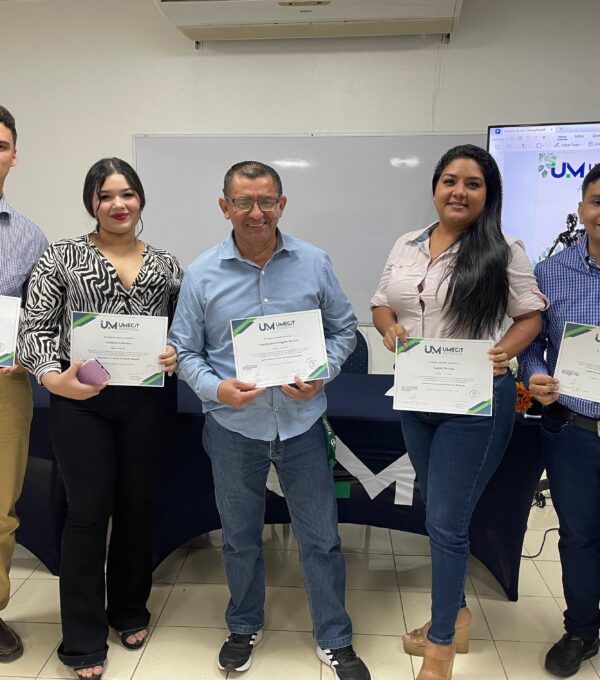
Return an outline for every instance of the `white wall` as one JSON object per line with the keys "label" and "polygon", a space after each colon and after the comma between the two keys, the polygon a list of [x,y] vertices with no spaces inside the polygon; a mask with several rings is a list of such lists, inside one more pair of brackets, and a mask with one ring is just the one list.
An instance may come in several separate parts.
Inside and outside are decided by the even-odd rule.
{"label": "white wall", "polygon": [[45,229],[51,239],[80,233],[88,226],[79,197],[83,178],[90,164],[106,154],[132,158],[132,133],[386,133],[420,131],[478,131],[493,123],[593,120],[600,117],[600,73],[598,52],[599,0],[465,0],[459,27],[447,48],[442,48],[437,105],[433,116],[436,62],[440,41],[434,37],[285,41],[206,45],[201,53],[165,19],[150,0],[0,0],[1,103],[12,110],[18,121],[20,162],[6,183],[7,196]]}
{"label": "white wall", "polygon": [[84,232],[89,224],[79,200],[83,178],[90,165],[101,156],[116,155],[131,160],[133,133],[385,133],[427,131],[483,131],[488,124],[599,119],[600,115],[600,71],[597,52],[600,2],[593,0],[465,0],[460,25],[447,47],[441,48],[439,39],[430,37],[210,44],[201,52],[163,18],[151,0],[0,0],[0,44],[1,86],[0,103],[11,109],[18,121],[20,165],[12,171],[6,185],[7,197],[42,226],[51,240]]}

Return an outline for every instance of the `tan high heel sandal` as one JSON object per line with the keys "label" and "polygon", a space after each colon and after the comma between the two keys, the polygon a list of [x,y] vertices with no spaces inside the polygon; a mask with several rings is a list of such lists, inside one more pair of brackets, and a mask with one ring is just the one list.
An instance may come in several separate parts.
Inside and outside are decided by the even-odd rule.
{"label": "tan high heel sandal", "polygon": [[[415,656],[423,657],[425,648],[425,643],[431,623],[430,621],[423,626],[403,635],[403,645],[405,653]],[[456,652],[461,654],[468,653],[469,649],[471,618],[471,615],[468,621],[455,627],[455,631],[454,642],[456,646]]]}
{"label": "tan high heel sandal", "polygon": [[451,680],[452,676],[454,658],[456,651],[455,644],[447,646],[436,645],[427,639],[426,642],[423,663],[415,680]]}

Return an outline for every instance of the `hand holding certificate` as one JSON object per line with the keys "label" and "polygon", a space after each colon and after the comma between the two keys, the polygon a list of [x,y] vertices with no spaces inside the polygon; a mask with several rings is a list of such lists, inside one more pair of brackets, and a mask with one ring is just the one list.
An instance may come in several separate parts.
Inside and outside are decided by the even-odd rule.
{"label": "hand holding certificate", "polygon": [[493,384],[493,368],[488,352],[493,343],[485,340],[471,340],[408,338],[406,347],[397,340],[395,368],[395,388],[393,408],[397,410],[419,411],[468,415],[490,416],[492,412]]}
{"label": "hand holding certificate", "polygon": [[7,368],[15,365],[15,354],[20,313],[21,299],[16,297],[0,296],[0,367]]}
{"label": "hand holding certificate", "polygon": [[86,359],[95,358],[111,375],[110,384],[124,386],[162,387],[164,383],[164,373],[158,361],[159,355],[165,352],[168,319],[164,317],[150,316],[138,316],[73,312],[71,338],[71,363],[80,358]]}
{"label": "hand holding certificate", "polygon": [[306,382],[330,377],[321,314],[321,310],[316,310],[237,319],[230,321],[237,380],[253,383],[258,387],[269,387],[293,383],[296,375]]}
{"label": "hand holding certificate", "polygon": [[600,403],[600,327],[567,322],[565,324],[554,376],[559,382],[559,393]]}

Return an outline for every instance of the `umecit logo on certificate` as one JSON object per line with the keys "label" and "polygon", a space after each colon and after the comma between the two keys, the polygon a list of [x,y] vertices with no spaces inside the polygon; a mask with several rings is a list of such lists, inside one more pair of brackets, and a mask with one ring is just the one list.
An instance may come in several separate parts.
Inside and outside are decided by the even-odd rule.
{"label": "umecit logo on certificate", "polygon": [[294,376],[299,376],[304,382],[326,378],[330,376],[322,322],[321,310],[313,310],[290,313],[260,316],[230,321],[237,380],[254,383],[259,387],[268,387],[294,383]]}
{"label": "umecit logo on certificate", "polygon": [[431,338],[409,338],[406,347],[397,339],[396,351],[394,397],[393,408],[397,410],[419,411],[468,415],[491,416],[493,404],[493,367],[487,352],[494,344],[487,340],[464,340]]}

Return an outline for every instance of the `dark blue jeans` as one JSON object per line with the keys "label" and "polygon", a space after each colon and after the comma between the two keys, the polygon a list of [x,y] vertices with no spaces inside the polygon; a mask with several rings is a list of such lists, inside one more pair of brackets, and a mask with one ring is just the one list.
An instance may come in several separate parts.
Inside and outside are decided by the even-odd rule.
{"label": "dark blue jeans", "polygon": [[265,509],[266,480],[272,462],[275,466],[286,500],[295,536],[298,542],[300,559],[317,643],[323,648],[339,648],[352,643],[352,629],[350,619],[345,609],[345,564],[337,528],[337,507],[331,470],[328,466],[326,436],[320,419],[305,433],[284,441],[277,439],[271,442],[251,439],[222,427],[208,412],[203,433],[203,444],[211,460],[217,505],[223,529],[223,560],[231,596],[226,612],[226,621],[231,632],[250,634],[263,628],[265,594],[262,537]]}
{"label": "dark blue jeans", "polygon": [[553,503],[558,515],[560,527],[559,549],[562,568],[564,594],[567,605],[564,622],[566,631],[586,639],[598,638],[600,623],[600,438],[592,432],[574,426],[571,420],[565,422],[553,413],[545,412],[542,418],[542,444]]}
{"label": "dark blue jeans", "polygon": [[460,607],[464,605],[464,588],[468,570],[469,544],[469,524],[476,505],[488,482],[502,459],[513,429],[516,392],[513,375],[508,374],[494,378],[493,415],[489,417],[402,411],[401,416],[402,430],[409,455],[417,476],[426,509],[426,528],[430,539],[432,567],[432,623],[427,637],[436,644],[449,645],[453,641],[456,618]]}

